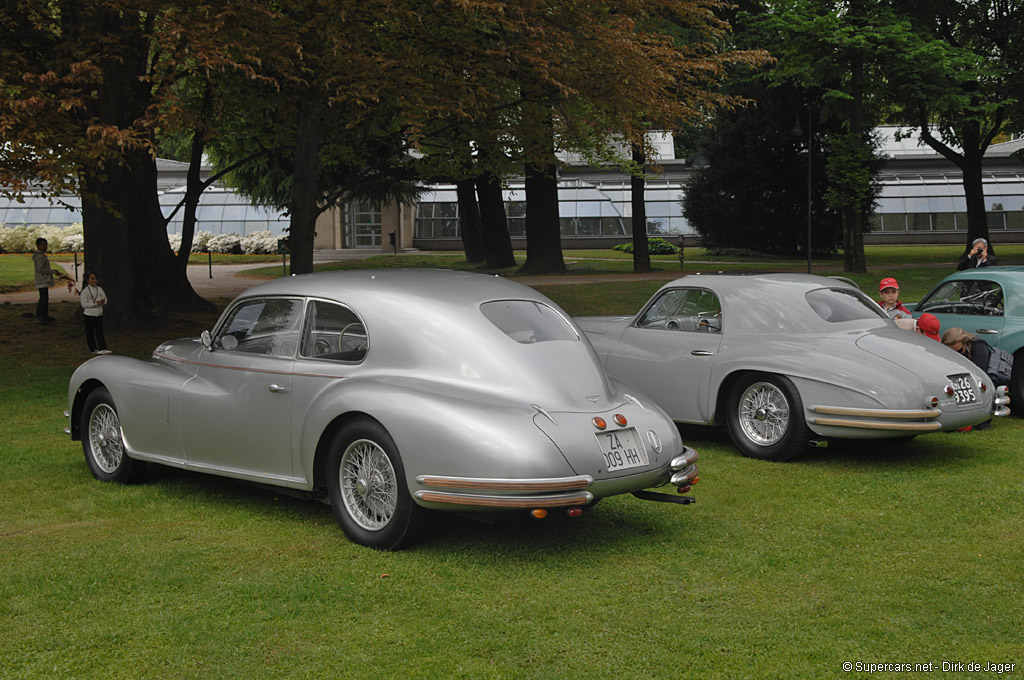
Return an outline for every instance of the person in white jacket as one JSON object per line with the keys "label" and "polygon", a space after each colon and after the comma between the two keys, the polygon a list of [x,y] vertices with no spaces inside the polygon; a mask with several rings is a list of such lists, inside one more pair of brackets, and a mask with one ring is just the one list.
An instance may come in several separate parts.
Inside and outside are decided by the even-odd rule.
{"label": "person in white jacket", "polygon": [[103,329],[103,307],[107,301],[106,294],[98,284],[98,275],[91,270],[85,277],[86,284],[82,289],[80,297],[81,305],[84,311],[84,317],[86,333],[86,339],[90,353],[100,355],[111,354],[111,351],[107,349]]}

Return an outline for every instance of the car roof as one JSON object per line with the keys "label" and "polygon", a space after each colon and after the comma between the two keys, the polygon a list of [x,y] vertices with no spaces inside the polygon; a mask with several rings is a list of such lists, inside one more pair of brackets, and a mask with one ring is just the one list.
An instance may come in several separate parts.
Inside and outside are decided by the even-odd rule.
{"label": "car roof", "polygon": [[1008,279],[1015,280],[1024,280],[1024,266],[1001,266],[996,266],[972,268],[954,272],[946,276],[944,280],[967,278],[979,278],[995,280]]}
{"label": "car roof", "polygon": [[[806,274],[784,273],[754,275],[698,274],[685,276],[667,283],[652,297],[652,301],[664,290],[683,287],[705,288],[714,291],[720,298],[722,313],[730,333],[775,334],[833,332],[841,329],[840,324],[828,323],[815,312],[806,300],[806,293],[823,289],[857,290],[856,286],[841,279]],[[874,325],[875,319],[858,322]],[[880,316],[877,322],[886,323]]]}
{"label": "car roof", "polygon": [[400,298],[405,305],[414,300],[426,304],[441,302],[459,305],[474,304],[497,299],[525,299],[549,302],[547,298],[527,286],[496,276],[439,269],[367,269],[312,273],[278,278],[255,286],[240,294],[240,298],[271,295],[290,295],[327,298],[345,301],[355,298],[391,307]]}

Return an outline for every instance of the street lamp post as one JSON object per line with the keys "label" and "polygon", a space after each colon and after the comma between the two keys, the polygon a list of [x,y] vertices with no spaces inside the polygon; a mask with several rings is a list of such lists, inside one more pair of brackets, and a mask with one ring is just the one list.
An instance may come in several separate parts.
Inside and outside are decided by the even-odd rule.
{"label": "street lamp post", "polygon": [[808,116],[808,166],[807,189],[807,273],[812,274],[812,215],[813,195],[812,191],[813,165],[813,113],[809,104],[807,104]]}

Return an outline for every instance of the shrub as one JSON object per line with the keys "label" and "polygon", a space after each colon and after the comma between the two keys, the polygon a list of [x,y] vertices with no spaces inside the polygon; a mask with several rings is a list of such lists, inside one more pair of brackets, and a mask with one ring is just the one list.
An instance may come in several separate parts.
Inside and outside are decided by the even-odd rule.
{"label": "shrub", "polygon": [[29,226],[21,225],[14,227],[0,226],[0,252],[11,253],[30,253],[36,250],[35,242],[37,238],[46,238],[51,253],[65,253],[82,252],[84,241],[82,224],[75,224],[65,227],[59,227],[47,225],[39,225]]}
{"label": "shrub", "polygon": [[242,252],[241,245],[241,239],[238,234],[232,233],[227,234],[221,234],[212,236],[206,243],[206,250],[213,253],[220,253],[239,254]]}
{"label": "shrub", "polygon": [[[678,253],[679,249],[662,238],[648,238],[648,246],[649,254],[674,254]],[[633,253],[633,243],[629,242],[612,247],[614,250],[629,253]]]}

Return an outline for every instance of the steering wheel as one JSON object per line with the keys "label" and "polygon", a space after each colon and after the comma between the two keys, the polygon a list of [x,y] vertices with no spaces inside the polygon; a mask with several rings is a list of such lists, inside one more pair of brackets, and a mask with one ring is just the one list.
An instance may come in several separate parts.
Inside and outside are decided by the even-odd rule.
{"label": "steering wheel", "polygon": [[[363,327],[363,324],[360,322],[352,322],[344,326],[340,334],[339,341],[339,351],[344,350],[344,339],[346,332],[348,332],[350,328],[357,327]],[[365,336],[365,328],[363,328],[363,333]]]}

